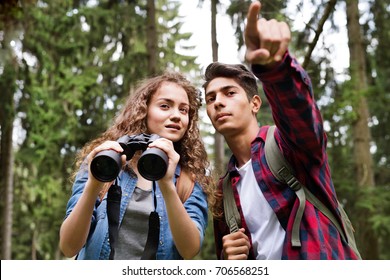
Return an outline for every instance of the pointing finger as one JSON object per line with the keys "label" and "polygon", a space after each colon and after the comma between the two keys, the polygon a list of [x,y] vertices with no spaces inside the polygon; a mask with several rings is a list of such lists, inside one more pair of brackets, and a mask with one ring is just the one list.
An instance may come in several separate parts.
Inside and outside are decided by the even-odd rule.
{"label": "pointing finger", "polygon": [[251,4],[248,11],[247,18],[247,29],[249,32],[257,29],[257,25],[258,15],[261,9],[261,3],[257,1],[252,3]]}

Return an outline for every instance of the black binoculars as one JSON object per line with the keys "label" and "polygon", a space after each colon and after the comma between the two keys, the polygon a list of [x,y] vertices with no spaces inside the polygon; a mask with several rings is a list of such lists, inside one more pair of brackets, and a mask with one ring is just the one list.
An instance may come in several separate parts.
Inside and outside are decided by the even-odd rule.
{"label": "black binoculars", "polygon": [[96,179],[102,182],[111,182],[117,177],[122,167],[121,156],[126,154],[126,160],[130,160],[136,151],[141,150],[143,151],[137,165],[138,170],[142,177],[151,181],[155,181],[164,177],[166,173],[168,165],[168,157],[165,152],[157,148],[151,148],[147,149],[148,145],[161,136],[154,134],[138,134],[136,135],[125,135],[116,140],[120,144],[124,151],[122,153],[118,153],[112,150],[106,150],[98,153],[92,160],[90,168],[93,175]]}

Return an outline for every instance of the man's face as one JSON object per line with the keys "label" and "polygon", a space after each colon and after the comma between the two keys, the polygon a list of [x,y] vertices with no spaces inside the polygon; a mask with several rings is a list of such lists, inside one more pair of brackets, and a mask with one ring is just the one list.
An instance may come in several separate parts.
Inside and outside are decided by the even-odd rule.
{"label": "man's face", "polygon": [[245,91],[235,80],[230,78],[219,77],[210,81],[210,82],[205,90],[205,96],[207,113],[212,123],[216,130],[225,136],[232,134],[240,133],[240,131],[246,128],[255,121],[257,125],[256,114],[261,104],[256,105],[253,101],[249,101]]}

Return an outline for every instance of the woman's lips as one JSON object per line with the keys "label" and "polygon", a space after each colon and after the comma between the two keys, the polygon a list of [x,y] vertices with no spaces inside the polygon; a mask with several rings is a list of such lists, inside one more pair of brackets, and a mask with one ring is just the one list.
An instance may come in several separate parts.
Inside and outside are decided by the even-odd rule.
{"label": "woman's lips", "polygon": [[171,124],[173,125],[167,125],[166,128],[171,129],[180,130],[180,126],[179,125],[175,125]]}

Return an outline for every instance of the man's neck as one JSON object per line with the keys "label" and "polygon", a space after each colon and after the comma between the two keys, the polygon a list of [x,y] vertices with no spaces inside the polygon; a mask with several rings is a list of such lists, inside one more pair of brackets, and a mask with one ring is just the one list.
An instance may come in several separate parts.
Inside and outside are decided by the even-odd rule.
{"label": "man's neck", "polygon": [[239,168],[245,164],[251,157],[251,144],[257,135],[260,128],[256,125],[249,128],[244,131],[244,133],[239,133],[229,136],[225,136],[225,139],[230,149],[235,157],[237,161],[237,167]]}

